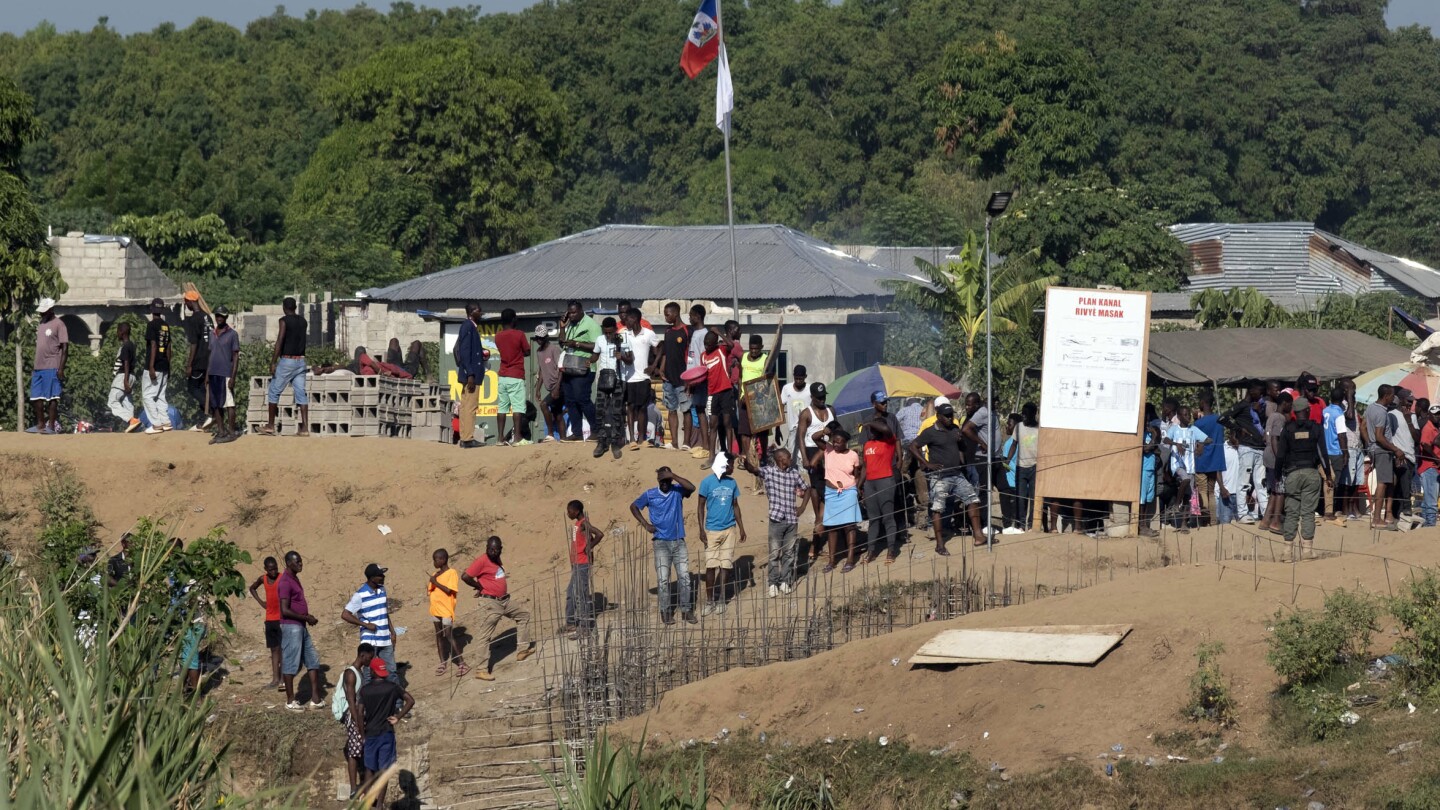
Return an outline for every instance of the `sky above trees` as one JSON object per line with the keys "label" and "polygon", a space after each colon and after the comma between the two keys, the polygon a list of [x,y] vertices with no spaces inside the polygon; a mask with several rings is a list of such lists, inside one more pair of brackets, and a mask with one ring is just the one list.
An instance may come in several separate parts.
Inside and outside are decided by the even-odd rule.
{"label": "sky above trees", "polygon": [[[181,27],[188,26],[196,17],[206,16],[243,28],[248,21],[271,14],[278,4],[273,0],[49,0],[43,3],[19,3],[0,12],[0,32],[22,33],[44,20],[54,23],[60,31],[88,29],[100,16],[108,16],[110,25],[122,34],[151,30],[161,23],[172,22]],[[1440,31],[1440,4],[1433,0],[1391,0],[1386,22],[1393,26],[1420,24]],[[311,2],[286,4],[288,13],[299,15],[307,8],[344,9],[358,4],[352,0],[340,0],[336,2]],[[484,12],[516,11],[533,4],[534,0],[485,0],[479,4]],[[384,2],[372,2],[371,6],[383,10],[389,5]],[[450,5],[443,2],[432,5]]]}

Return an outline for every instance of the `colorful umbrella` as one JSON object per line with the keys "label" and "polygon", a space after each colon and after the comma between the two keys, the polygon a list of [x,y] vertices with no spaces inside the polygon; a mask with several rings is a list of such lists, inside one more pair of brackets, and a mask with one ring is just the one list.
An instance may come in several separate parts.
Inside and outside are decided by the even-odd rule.
{"label": "colorful umbrella", "polygon": [[884,390],[890,398],[914,397],[931,398],[941,396],[955,398],[960,395],[959,389],[931,372],[918,368],[877,364],[841,377],[829,385],[830,403],[838,416],[863,411],[871,407],[870,397],[874,391]]}
{"label": "colorful umbrella", "polygon": [[1385,366],[1366,373],[1355,379],[1357,401],[1364,403],[1375,402],[1379,386],[1388,384],[1394,387],[1403,387],[1409,389],[1415,397],[1429,399],[1432,403],[1440,401],[1440,368],[1430,365],[1405,362]]}

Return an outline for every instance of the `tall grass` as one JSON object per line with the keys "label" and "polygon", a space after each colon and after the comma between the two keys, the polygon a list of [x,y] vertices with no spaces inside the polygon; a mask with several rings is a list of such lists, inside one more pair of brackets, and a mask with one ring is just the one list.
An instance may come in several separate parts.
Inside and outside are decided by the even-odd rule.
{"label": "tall grass", "polygon": [[710,805],[703,758],[696,765],[694,771],[685,775],[668,768],[658,780],[642,773],[640,765],[643,754],[643,741],[631,746],[624,743],[613,745],[606,733],[602,732],[586,749],[583,760],[568,750],[565,757],[565,772],[557,778],[546,775],[546,780],[559,807],[563,810],[705,810]]}
{"label": "tall grass", "polygon": [[[184,695],[180,647],[193,619],[205,616],[209,607],[200,603],[205,589],[176,590],[174,556],[167,538],[157,527],[145,527],[146,535],[136,538],[133,580],[112,591],[106,580],[103,557],[65,576],[42,562],[33,577],[13,566],[0,570],[0,690],[0,728],[8,754],[0,786],[0,807],[113,808],[212,808],[246,803],[225,795],[223,775],[225,748],[206,735],[209,700]],[[281,795],[266,797],[287,804]]]}

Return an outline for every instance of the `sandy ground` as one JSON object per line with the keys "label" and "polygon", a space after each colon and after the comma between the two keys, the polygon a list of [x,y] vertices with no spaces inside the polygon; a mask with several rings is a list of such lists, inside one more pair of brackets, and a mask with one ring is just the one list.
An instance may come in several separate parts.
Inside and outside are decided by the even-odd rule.
{"label": "sandy ground", "polygon": [[[1240,736],[1258,733],[1273,676],[1263,661],[1267,622],[1278,607],[1291,605],[1291,571],[1297,576],[1299,605],[1318,604],[1322,588],[1363,586],[1384,593],[1416,565],[1434,564],[1440,553],[1432,533],[1376,537],[1366,530],[1326,527],[1319,542],[1345,555],[1292,567],[1282,562],[1285,545],[1237,526],[1150,541],[1031,535],[1004,539],[994,554],[969,550],[964,539],[951,540],[952,568],[964,563],[997,593],[1008,576],[1019,605],[856,642],[806,661],[725,673],[668,693],[657,711],[623,726],[634,733],[644,724],[665,739],[709,738],[722,728],[750,727],[794,739],[885,734],[929,747],[960,749],[1016,769],[1044,767],[1074,756],[1088,759],[1118,743],[1144,752],[1147,735],[1177,727],[1197,644],[1211,639],[1227,645],[1223,662],[1240,702]],[[583,499],[594,522],[603,529],[633,528],[628,503],[654,481],[654,467],[671,463],[698,484],[704,473],[686,454],[646,449],[616,461],[591,459],[592,444],[463,450],[434,444],[384,439],[245,438],[229,445],[209,447],[203,434],[162,435],[0,436],[0,514],[11,537],[33,536],[32,491],[45,470],[57,462],[71,465],[85,483],[108,543],[144,515],[166,516],[188,538],[225,525],[229,537],[256,557],[246,577],[258,575],[260,558],[298,548],[307,561],[303,578],[320,625],[315,634],[323,661],[337,667],[351,656],[357,633],[338,617],[371,560],[388,567],[394,626],[407,628],[399,643],[400,659],[415,662],[409,678],[420,705],[412,730],[418,741],[458,721],[525,700],[542,689],[537,664],[499,660],[496,684],[437,677],[425,588],[432,549],[447,546],[457,568],[469,563],[491,533],[504,537],[512,592],[542,613],[535,637],[553,642],[555,593],[567,571],[564,503]],[[1123,644],[1093,668],[992,663],[947,671],[911,667],[903,660],[940,628],[1063,623],[1130,623],[1136,628]],[[232,672],[215,696],[238,707],[275,710],[275,698],[256,689],[268,678],[258,605],[241,603],[237,632],[219,644]],[[766,512],[749,474],[739,473],[750,544],[741,550],[763,564]],[[886,569],[887,577],[933,578],[931,543],[919,538],[907,548],[907,565]],[[876,576],[872,566],[846,576],[857,582]],[[764,598],[756,589],[740,607],[749,611]],[[694,505],[686,507],[694,560]],[[597,567],[617,564],[602,547]]]}
{"label": "sandy ground", "polygon": [[[1167,754],[1151,741],[1157,734],[1191,726],[1180,718],[1199,644],[1214,640],[1226,645],[1221,661],[1239,704],[1239,724],[1233,735],[1248,744],[1264,735],[1267,695],[1278,684],[1264,659],[1270,622],[1276,611],[1296,606],[1318,607],[1327,589],[1361,587],[1384,595],[1400,585],[1416,565],[1433,565],[1440,556],[1434,532],[1389,536],[1379,545],[1368,531],[1328,528],[1320,534],[1320,544],[1338,550],[1343,533],[1348,553],[1297,565],[1236,559],[1170,567],[998,611],[988,611],[851,643],[808,660],[724,673],[668,693],[657,710],[620,725],[631,736],[646,728],[661,741],[713,738],[720,729],[766,731],[774,740],[888,736],[924,748],[971,752],[982,763],[997,762],[1014,771],[1033,770],[1062,764],[1069,757],[1090,761],[1119,743],[1133,758]],[[960,667],[912,667],[905,660],[938,631],[952,627],[973,628],[1056,624],[1133,624],[1133,633],[1095,666],[1062,666],[1006,662]],[[1387,618],[1374,646],[1383,652],[1394,642],[1394,621]]]}

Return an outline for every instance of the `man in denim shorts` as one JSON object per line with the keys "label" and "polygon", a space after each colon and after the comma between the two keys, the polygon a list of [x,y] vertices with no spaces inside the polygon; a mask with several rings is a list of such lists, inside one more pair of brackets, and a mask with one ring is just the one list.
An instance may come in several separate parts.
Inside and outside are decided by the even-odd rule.
{"label": "man in denim shorts", "polygon": [[280,320],[279,331],[272,358],[271,379],[267,394],[268,412],[268,425],[260,431],[264,435],[276,435],[275,424],[281,395],[287,385],[292,387],[294,395],[294,404],[300,408],[297,435],[309,436],[308,398],[305,386],[305,379],[307,370],[305,352],[307,341],[307,320],[297,313],[297,301],[292,297],[286,297],[282,303],[283,315]]}
{"label": "man in denim shorts", "polygon": [[936,422],[924,431],[911,443],[909,451],[927,475],[932,525],[936,543],[936,555],[948,556],[943,535],[943,517],[952,499],[968,512],[975,546],[986,545],[986,540],[979,514],[979,497],[974,487],[965,476],[965,463],[962,432],[955,419],[955,409],[947,403],[936,408]]}

